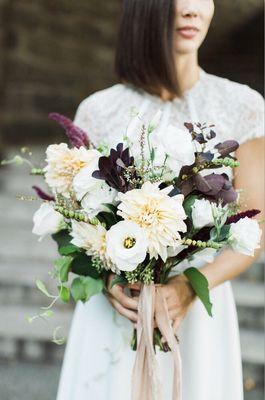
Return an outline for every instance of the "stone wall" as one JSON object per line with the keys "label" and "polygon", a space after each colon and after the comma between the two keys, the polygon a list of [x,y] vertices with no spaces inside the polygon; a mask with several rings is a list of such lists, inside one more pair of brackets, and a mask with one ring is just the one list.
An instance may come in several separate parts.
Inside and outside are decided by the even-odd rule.
{"label": "stone wall", "polygon": [[[63,134],[54,124],[48,121],[47,116],[50,111],[59,111],[72,118],[80,101],[91,93],[115,83],[115,76],[113,70],[113,60],[116,38],[117,25],[120,13],[121,0],[0,0],[0,142],[20,144],[46,143]],[[201,51],[201,64],[208,71],[249,84],[261,91],[263,86],[262,75],[262,2],[258,0],[237,0],[232,3],[227,0],[222,2],[216,1],[216,13],[210,33]]]}

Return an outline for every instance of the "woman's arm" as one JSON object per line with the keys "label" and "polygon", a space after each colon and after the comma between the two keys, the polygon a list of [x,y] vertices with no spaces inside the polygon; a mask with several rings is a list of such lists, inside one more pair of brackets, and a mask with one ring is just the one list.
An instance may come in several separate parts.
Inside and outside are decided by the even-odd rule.
{"label": "woman's arm", "polygon": [[[242,193],[240,197],[241,211],[255,208],[262,212],[255,217],[259,220],[264,220],[264,186],[265,181],[264,170],[264,147],[265,145],[264,138],[257,138],[242,144],[235,154],[241,165],[236,168],[234,178],[234,186],[238,189],[242,189]],[[255,259],[259,258],[264,248],[264,222],[260,226],[263,230],[263,235],[260,249],[256,250],[254,257],[246,256],[228,249],[223,251],[220,255],[215,258],[214,262],[205,265],[200,270],[206,277],[209,283],[209,288],[211,289],[229,280],[231,280],[245,271],[251,266]],[[167,299],[170,317],[173,321],[173,328],[176,333],[183,318],[196,297],[195,295],[192,296],[193,291],[187,280],[184,276],[171,277],[167,285],[164,285],[164,294]]]}
{"label": "woman's arm", "polygon": [[[262,212],[256,216],[257,220],[264,220],[264,195],[265,174],[264,155],[265,143],[264,138],[258,138],[249,141],[241,145],[237,151],[236,156],[241,165],[235,169],[234,186],[238,189],[243,189],[241,197],[241,207],[242,211],[249,209],[258,209]],[[264,222],[260,226],[263,230],[263,235],[260,249],[256,250],[254,258],[237,253],[231,250],[226,250],[217,257],[213,263],[207,265],[200,270],[206,277],[209,283],[209,287],[212,288],[226,281],[234,278],[248,269],[257,258],[259,258],[264,248]]]}

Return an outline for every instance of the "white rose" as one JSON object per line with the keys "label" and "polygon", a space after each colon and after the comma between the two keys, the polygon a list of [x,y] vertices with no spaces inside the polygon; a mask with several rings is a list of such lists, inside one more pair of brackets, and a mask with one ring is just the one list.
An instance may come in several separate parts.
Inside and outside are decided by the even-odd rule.
{"label": "white rose", "polygon": [[156,158],[155,162],[160,164],[164,162],[165,156],[167,155],[166,165],[177,175],[179,174],[181,168],[185,165],[190,165],[194,163],[195,159],[195,146],[190,133],[172,125],[170,125],[163,130],[159,132],[159,135],[154,135],[154,144],[157,149],[156,152]]}
{"label": "white rose", "polygon": [[81,203],[82,208],[88,213],[90,217],[96,216],[99,212],[104,211],[110,211],[104,204],[106,203],[115,205],[116,203],[115,199],[117,195],[117,191],[110,187],[103,181],[99,181],[92,189],[92,190],[85,195],[82,200]]}
{"label": "white rose", "polygon": [[148,245],[144,230],[138,225],[134,222],[130,221],[121,221],[116,224],[112,226],[106,235],[106,254],[110,259],[117,267],[120,271],[132,271],[145,259]]}
{"label": "white rose", "polygon": [[207,226],[213,226],[214,224],[214,220],[213,216],[212,207],[210,201],[205,199],[196,199],[193,204],[192,209],[192,219],[194,227],[199,229],[204,227]]}
{"label": "white rose", "polygon": [[81,200],[81,205],[84,209],[89,215],[91,217],[95,216],[98,212],[103,211],[108,211],[108,209],[102,204],[109,203],[113,204],[115,198],[117,194],[117,191],[110,187],[102,180],[97,179],[92,177],[92,173],[97,169],[98,165],[98,161],[95,161],[93,164],[82,169],[75,177],[73,181],[73,186],[76,196],[79,201]]}
{"label": "white rose", "polygon": [[60,228],[64,220],[63,216],[59,212],[55,211],[51,204],[44,202],[40,207],[34,214],[33,219],[34,225],[32,233],[39,235],[41,240],[45,235],[56,233]]}
{"label": "white rose", "polygon": [[230,235],[229,241],[232,249],[246,255],[254,256],[254,250],[260,248],[260,243],[262,232],[257,221],[256,220],[246,217],[241,219],[237,223],[232,223],[230,227]]}

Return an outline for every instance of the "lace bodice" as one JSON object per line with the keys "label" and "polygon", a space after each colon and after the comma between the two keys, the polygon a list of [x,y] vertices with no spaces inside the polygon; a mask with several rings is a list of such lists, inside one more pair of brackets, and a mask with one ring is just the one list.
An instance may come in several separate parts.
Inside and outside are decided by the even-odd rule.
{"label": "lace bodice", "polygon": [[218,142],[228,139],[236,139],[240,144],[250,139],[264,135],[264,101],[262,96],[256,91],[245,85],[220,77],[210,74],[200,68],[200,77],[193,87],[185,92],[183,98],[176,98],[171,101],[164,101],[158,96],[150,94],[132,85],[120,83],[94,93],[82,101],[78,108],[75,118],[75,123],[87,132],[90,138],[95,144],[104,141],[110,145],[114,145],[121,141],[132,118],[134,109],[142,114],[143,121],[149,121],[160,108],[163,113],[160,125],[164,126],[169,123],[182,128],[185,121],[214,123]]}

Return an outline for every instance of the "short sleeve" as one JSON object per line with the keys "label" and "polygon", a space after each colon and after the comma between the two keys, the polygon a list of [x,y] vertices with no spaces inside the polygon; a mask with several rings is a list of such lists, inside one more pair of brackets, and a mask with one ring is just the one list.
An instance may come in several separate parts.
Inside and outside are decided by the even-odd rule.
{"label": "short sleeve", "polygon": [[80,103],[78,107],[73,121],[75,125],[76,125],[87,133],[89,139],[95,144],[99,143],[100,138],[99,121],[97,117],[95,100],[94,97],[94,93],[86,98]]}
{"label": "short sleeve", "polygon": [[237,139],[240,144],[252,139],[264,136],[265,132],[264,121],[264,99],[262,95],[257,91],[252,89],[248,86],[244,85],[244,90],[241,94],[239,101],[239,122],[237,125]]}

